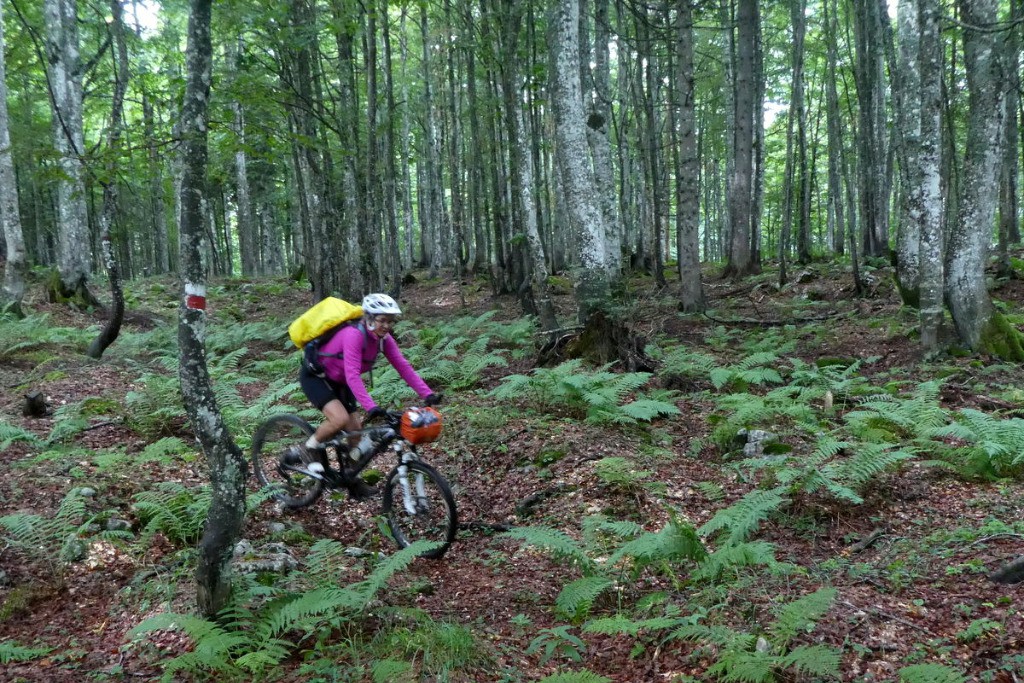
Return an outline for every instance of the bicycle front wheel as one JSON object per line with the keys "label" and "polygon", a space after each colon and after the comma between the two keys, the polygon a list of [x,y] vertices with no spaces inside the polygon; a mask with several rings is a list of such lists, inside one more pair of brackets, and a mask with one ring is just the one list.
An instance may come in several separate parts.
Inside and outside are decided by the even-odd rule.
{"label": "bicycle front wheel", "polygon": [[271,417],[260,426],[253,438],[252,447],[252,462],[256,478],[262,486],[271,486],[274,490],[274,497],[289,508],[303,508],[315,502],[323,492],[324,484],[322,480],[282,467],[282,458],[289,448],[304,444],[314,430],[306,421],[294,415],[280,414]]}
{"label": "bicycle front wheel", "polygon": [[404,548],[416,541],[424,540],[442,543],[438,547],[424,553],[423,557],[435,559],[442,557],[455,537],[458,525],[455,501],[448,482],[431,466],[421,462],[415,461],[394,469],[387,478],[383,495],[383,512],[395,541],[400,548]]}

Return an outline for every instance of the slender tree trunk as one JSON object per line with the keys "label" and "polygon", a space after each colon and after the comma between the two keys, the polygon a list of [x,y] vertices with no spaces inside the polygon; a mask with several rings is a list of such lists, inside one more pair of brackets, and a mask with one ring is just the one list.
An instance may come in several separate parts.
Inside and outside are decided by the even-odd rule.
{"label": "slender tree trunk", "polygon": [[86,303],[99,304],[88,290],[88,280],[91,267],[89,226],[87,216],[86,191],[83,179],[84,140],[82,106],[82,77],[79,53],[76,0],[45,0],[44,13],[46,28],[46,51],[50,69],[49,78],[52,94],[53,134],[61,168],[61,177],[57,180],[59,221],[59,238],[58,265],[60,276],[61,297],[81,297]]}
{"label": "slender tree trunk", "polygon": [[577,239],[579,254],[579,267],[575,287],[580,322],[585,323],[592,312],[606,305],[609,294],[605,256],[605,239],[604,228],[594,186],[586,137],[581,86],[579,80],[580,63],[578,39],[579,7],[576,0],[556,0],[552,50],[555,56],[554,82],[555,87],[554,104],[559,161],[570,222]]}
{"label": "slender tree trunk", "polygon": [[843,146],[837,85],[837,67],[838,59],[835,0],[825,0],[824,5],[825,40],[827,47],[827,64],[825,85],[826,91],[826,120],[828,135],[828,189],[827,198],[831,229],[830,248],[837,254],[845,253],[844,236],[845,222],[841,175]]}
{"label": "slender tree trunk", "polygon": [[695,91],[693,57],[693,27],[692,6],[690,0],[683,0],[677,7],[677,22],[675,47],[677,56],[677,96],[679,138],[678,151],[680,161],[677,182],[677,243],[680,284],[680,305],[685,312],[702,312],[705,308],[705,298],[701,279],[699,233],[700,186],[699,177],[700,159],[697,150],[695,111]]}
{"label": "slender tree trunk", "polygon": [[6,247],[6,259],[2,292],[0,290],[0,308],[9,307],[16,313],[21,313],[21,305],[25,290],[25,278],[28,270],[25,247],[19,211],[19,202],[17,184],[11,149],[7,100],[8,93],[6,83],[5,46],[3,19],[3,3],[0,1],[0,221],[2,221]]}
{"label": "slender tree trunk", "polygon": [[438,277],[443,263],[443,253],[441,223],[441,189],[437,183],[440,175],[436,168],[436,160],[440,158],[438,151],[438,136],[434,111],[430,66],[430,38],[428,23],[427,7],[424,3],[420,8],[420,24],[422,45],[423,100],[425,136],[424,144],[425,170],[427,185],[419,189],[425,193],[426,216],[421,216],[421,229],[428,247],[429,275],[432,278]]}
{"label": "slender tree trunk", "polygon": [[946,282],[946,296],[959,338],[971,348],[1010,360],[1024,360],[1021,336],[994,307],[985,285],[985,269],[995,216],[999,171],[1004,89],[1000,57],[996,42],[997,0],[959,0],[964,25],[964,52],[969,95],[969,105],[963,182],[956,223],[950,238],[949,276]]}
{"label": "slender tree trunk", "polygon": [[223,421],[213,393],[205,356],[206,317],[205,310],[205,278],[201,261],[204,218],[202,208],[207,159],[207,126],[212,54],[210,32],[211,0],[192,0],[186,57],[186,86],[181,115],[183,144],[180,225],[183,292],[179,314],[180,384],[187,414],[206,455],[211,476],[212,498],[200,545],[197,572],[197,600],[200,613],[212,618],[226,605],[230,595],[231,577],[230,563],[234,546],[241,533],[245,509],[245,482],[248,472],[244,455],[234,443]]}
{"label": "slender tree trunk", "polygon": [[938,334],[944,318],[943,294],[944,284],[943,263],[944,239],[942,210],[940,166],[941,72],[942,49],[939,23],[940,19],[940,0],[918,0],[920,85],[921,83],[919,143],[917,156],[919,191],[914,198],[919,203],[920,241],[919,246],[920,290],[919,315],[922,347],[929,352],[938,348]]}
{"label": "slender tree trunk", "polygon": [[757,15],[756,0],[738,0],[737,23],[737,56],[733,94],[734,99],[733,162],[733,172],[729,185],[730,240],[728,260],[725,271],[726,276],[741,277],[757,272],[758,268],[754,260],[751,245],[752,173],[753,162],[752,157],[754,110],[753,83]]}
{"label": "slender tree trunk", "polygon": [[112,244],[111,230],[118,204],[118,185],[117,174],[123,124],[122,107],[129,77],[128,66],[128,56],[124,34],[121,0],[110,0],[112,16],[110,27],[116,49],[116,68],[108,142],[108,156],[107,173],[103,183],[103,202],[100,219],[101,223],[101,247],[111,289],[112,301],[108,321],[100,333],[88,347],[87,356],[99,359],[106,349],[117,339],[122,324],[125,305],[118,260],[115,256]]}
{"label": "slender tree trunk", "polygon": [[386,244],[386,264],[385,273],[388,284],[387,289],[397,297],[401,290],[401,258],[398,237],[397,173],[395,135],[395,120],[398,114],[394,92],[392,51],[391,46],[391,24],[388,18],[387,2],[382,2],[381,7],[382,11],[381,15],[385,20],[382,30],[384,52],[383,61],[387,109],[386,121],[383,127],[384,141],[382,146],[385,151],[386,163],[384,182],[384,200]]}
{"label": "slender tree trunk", "polygon": [[864,235],[864,255],[882,257],[888,255],[888,187],[886,175],[886,137],[884,60],[879,46],[885,38],[882,25],[886,11],[882,0],[854,0],[855,17],[857,93],[859,104],[859,153],[861,211]]}
{"label": "slender tree trunk", "polygon": [[[1014,23],[1005,36],[1004,54],[1006,81],[1005,86],[1003,151],[1000,178],[999,211],[999,234],[997,268],[997,278],[1008,278],[1017,276],[1011,264],[1009,247],[1011,242],[1019,241],[1018,220],[1019,207],[1018,188],[1019,162],[1019,123],[1018,112],[1021,104],[1020,89],[1019,59],[1021,26]],[[1022,19],[1020,0],[1010,0],[1011,21],[1016,22]]]}
{"label": "slender tree trunk", "polygon": [[618,214],[614,181],[611,147],[608,132],[611,115],[609,36],[608,0],[595,0],[594,7],[594,65],[593,74],[594,92],[588,120],[587,134],[594,162],[595,178],[606,234],[606,265],[613,280],[619,277],[622,267],[622,229]]}
{"label": "slender tree trunk", "polygon": [[920,306],[920,243],[922,211],[920,195],[922,190],[920,160],[921,92],[918,6],[916,0],[900,0],[897,10],[899,44],[893,81],[895,112],[899,132],[897,137],[900,154],[900,218],[898,228],[896,250],[896,279],[903,302],[914,307]]}

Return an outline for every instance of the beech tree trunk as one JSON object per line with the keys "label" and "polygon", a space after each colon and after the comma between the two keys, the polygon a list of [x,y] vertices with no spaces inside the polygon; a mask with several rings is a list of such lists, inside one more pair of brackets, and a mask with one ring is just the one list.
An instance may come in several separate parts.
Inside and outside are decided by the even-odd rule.
{"label": "beech tree trunk", "polygon": [[735,84],[733,89],[734,107],[734,128],[732,132],[733,167],[729,187],[729,199],[730,234],[728,260],[725,271],[726,276],[742,277],[759,271],[751,244],[751,226],[753,199],[753,169],[754,77],[757,11],[756,0],[738,0],[736,22],[737,26]]}
{"label": "beech tree trunk", "polygon": [[246,460],[226,428],[215,399],[205,357],[206,318],[205,309],[205,276],[201,260],[204,218],[202,205],[207,163],[207,127],[212,55],[210,31],[211,0],[191,0],[186,59],[186,86],[181,115],[181,129],[183,148],[180,189],[180,253],[183,287],[179,318],[179,379],[186,412],[208,461],[211,478],[212,499],[199,549],[198,567],[196,571],[198,608],[204,616],[213,617],[226,605],[230,595],[232,552],[242,530],[245,508],[245,482],[248,474]]}
{"label": "beech tree trunk", "polygon": [[680,307],[687,312],[702,312],[705,308],[705,298],[701,279],[699,237],[700,161],[698,156],[696,135],[694,71],[693,62],[693,20],[690,0],[683,0],[678,7],[675,47],[677,56],[676,91],[678,114],[679,144],[679,171],[677,181],[677,242],[679,275],[681,283],[680,296]]}
{"label": "beech tree trunk", "polygon": [[88,279],[91,268],[89,227],[87,220],[86,192],[83,177],[84,140],[82,106],[82,78],[79,51],[76,0],[44,0],[44,14],[46,29],[46,52],[49,63],[52,98],[52,123],[55,147],[59,156],[61,175],[57,182],[59,222],[58,265],[62,297],[79,297],[88,303],[99,304],[88,290]]}
{"label": "beech tree trunk", "polygon": [[11,151],[7,102],[6,69],[4,57],[5,45],[3,26],[3,3],[0,1],[0,221],[2,221],[6,247],[6,259],[3,286],[0,296],[0,308],[9,306],[17,313],[21,313],[21,303],[24,296],[27,269],[26,253],[19,211],[19,203],[15,173]]}
{"label": "beech tree trunk", "polygon": [[579,6],[577,0],[556,0],[551,49],[555,57],[554,82],[554,108],[556,128],[557,152],[568,216],[576,241],[579,257],[575,286],[575,293],[580,322],[585,324],[592,312],[604,306],[608,299],[609,291],[605,258],[606,253],[604,227],[594,185],[591,163],[585,130],[586,117],[583,109],[581,85],[579,80],[580,64],[578,27],[579,21]]}
{"label": "beech tree trunk", "polygon": [[915,199],[921,203],[918,211],[920,224],[919,261],[920,274],[919,291],[921,341],[923,348],[930,351],[937,348],[939,331],[944,318],[943,292],[944,286],[943,256],[944,248],[940,160],[941,72],[942,47],[940,33],[940,11],[939,0],[918,0],[919,24],[920,81],[921,85],[919,145],[917,157],[920,189]]}
{"label": "beech tree trunk", "polygon": [[895,111],[899,133],[901,198],[896,250],[896,279],[903,303],[917,307],[920,300],[920,265],[922,206],[921,201],[922,183],[920,162],[921,94],[921,81],[919,64],[920,42],[919,9],[915,0],[900,0],[897,13],[899,42],[894,82]]}
{"label": "beech tree trunk", "polygon": [[1009,360],[1024,360],[1021,336],[994,307],[985,285],[985,270],[994,222],[998,186],[1004,90],[1000,58],[993,29],[997,19],[997,0],[959,0],[964,25],[964,48],[969,100],[966,146],[962,186],[956,222],[950,238],[948,275],[946,295],[957,332],[961,340],[973,350],[988,353]]}

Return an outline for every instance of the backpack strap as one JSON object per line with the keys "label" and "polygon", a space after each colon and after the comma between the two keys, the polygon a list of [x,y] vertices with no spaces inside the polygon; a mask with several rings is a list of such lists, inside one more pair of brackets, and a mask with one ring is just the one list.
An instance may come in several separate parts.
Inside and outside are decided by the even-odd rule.
{"label": "backpack strap", "polygon": [[[327,353],[320,351],[318,346],[317,351],[317,355],[321,357],[331,357],[340,359],[344,357],[344,353]],[[364,339],[364,346],[369,340],[369,335],[364,323],[360,321],[356,326],[362,332]],[[369,371],[369,389],[373,390],[373,368],[376,362],[376,356],[374,362]],[[378,358],[383,352],[383,338],[378,338]]]}

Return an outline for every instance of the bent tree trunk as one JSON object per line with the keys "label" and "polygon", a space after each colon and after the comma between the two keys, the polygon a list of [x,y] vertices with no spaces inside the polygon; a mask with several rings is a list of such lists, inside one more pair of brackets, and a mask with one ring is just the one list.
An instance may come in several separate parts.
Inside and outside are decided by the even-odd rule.
{"label": "bent tree trunk", "polygon": [[123,321],[124,309],[124,298],[119,266],[115,257],[111,237],[111,229],[117,204],[118,192],[116,169],[122,129],[121,111],[128,80],[127,50],[123,32],[121,0],[110,0],[113,21],[111,25],[117,52],[117,69],[112,104],[111,120],[108,137],[109,160],[106,177],[103,181],[103,202],[101,214],[101,238],[102,252],[110,283],[112,298],[111,313],[103,330],[90,344],[86,354],[93,358],[99,359],[105,350],[117,339]]}
{"label": "bent tree trunk", "polygon": [[184,290],[179,315],[179,379],[187,415],[208,459],[213,493],[202,539],[196,576],[198,608],[205,616],[212,617],[225,606],[230,594],[230,562],[234,545],[241,532],[245,508],[245,482],[247,470],[243,454],[234,443],[223,421],[215,400],[205,359],[205,276],[201,261],[203,230],[202,194],[206,175],[208,102],[212,55],[210,31],[211,0],[192,0],[188,32],[186,88],[181,117],[182,139],[182,176],[180,186],[180,258]]}

